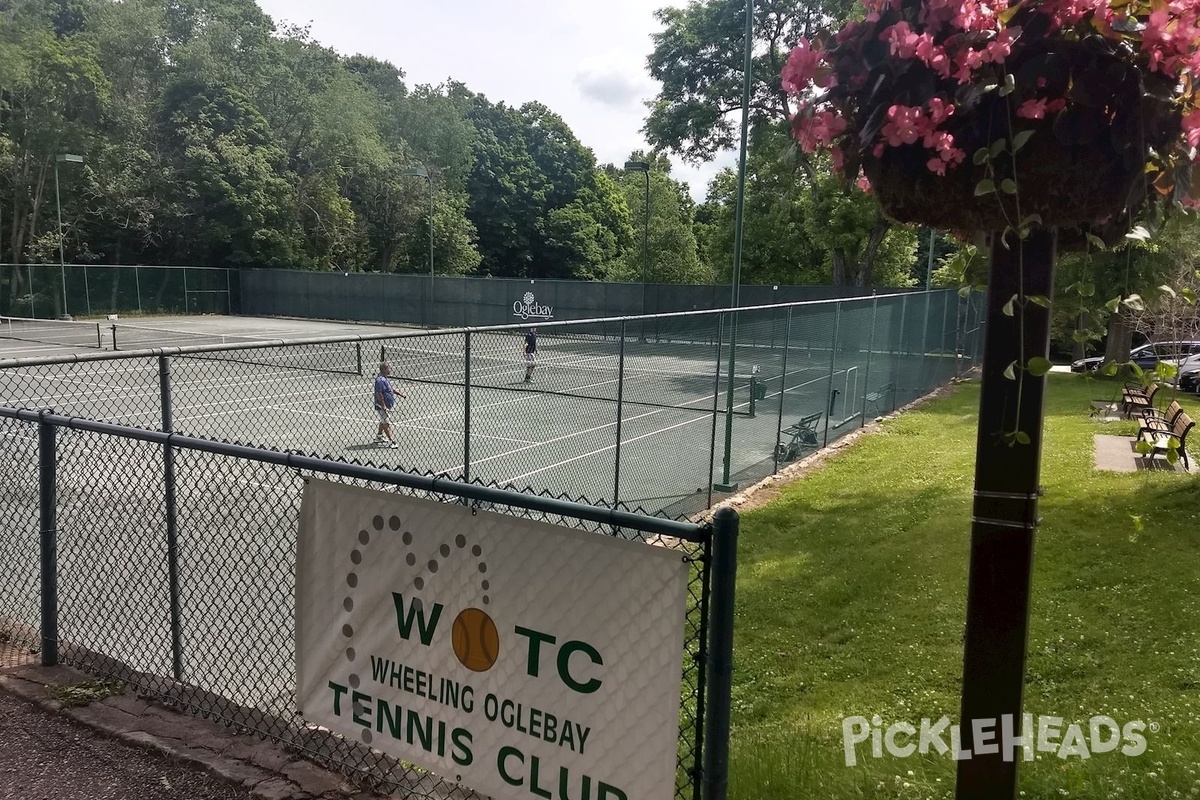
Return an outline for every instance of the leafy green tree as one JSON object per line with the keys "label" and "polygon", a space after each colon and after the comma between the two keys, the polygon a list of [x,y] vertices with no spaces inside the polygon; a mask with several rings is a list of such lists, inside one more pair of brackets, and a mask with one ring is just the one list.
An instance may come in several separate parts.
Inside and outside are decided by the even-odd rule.
{"label": "leafy green tree", "polygon": [[[742,110],[745,4],[726,0],[695,0],[682,8],[664,8],[655,13],[665,29],[654,36],[655,48],[648,60],[651,76],[662,82],[662,90],[652,103],[644,131],[653,145],[681,155],[689,161],[706,161],[736,144],[736,113]],[[785,162],[793,169],[790,178],[808,193],[805,232],[814,246],[824,250],[831,269],[830,279],[838,285],[867,285],[893,282],[894,263],[885,259],[903,259],[905,248],[898,239],[886,240],[892,224],[879,214],[868,197],[832,178],[825,162],[797,153]],[[753,79],[749,113],[757,135],[751,149],[773,150],[776,159],[795,147],[775,132],[784,129],[795,110],[782,90],[780,74],[791,48],[801,36],[809,37],[848,14],[853,4],[844,0],[801,5],[784,0],[764,0],[756,5]],[[784,201],[773,216],[776,222],[795,222],[795,212],[782,210],[797,201],[788,185]],[[761,260],[754,267],[759,275],[795,272],[795,263],[784,260],[768,268]],[[820,230],[825,213],[835,215],[837,222],[829,231]],[[751,248],[751,238],[760,234],[746,227],[743,248]],[[758,259],[765,258],[772,244],[757,244]],[[877,274],[876,258],[886,257]]]}
{"label": "leafy green tree", "polygon": [[268,123],[244,94],[225,86],[184,81],[170,86],[164,99],[161,121],[170,131],[163,142],[169,149],[173,169],[180,177],[176,201],[181,214],[170,222],[171,245],[186,263],[284,267],[295,263],[298,235],[292,188],[281,175],[286,154],[274,144]]}
{"label": "leafy green tree", "polygon": [[[8,219],[7,250],[11,264],[25,261],[30,248],[38,244],[43,251],[58,242],[54,216],[53,179],[56,154],[88,152],[109,86],[91,43],[75,33],[80,23],[76,11],[51,3],[18,3],[6,11],[0,29],[0,170],[0,197],[7,198],[3,211]],[[68,195],[63,206],[64,229],[73,252],[87,247],[81,239],[78,221],[83,212],[74,195]],[[8,290],[0,297],[0,311],[10,309],[13,293],[21,291],[21,271],[13,270],[4,283]],[[61,311],[57,294],[54,298],[56,314]],[[58,23],[64,35],[57,35],[53,24]]]}
{"label": "leafy green tree", "polygon": [[539,103],[528,103],[518,109],[488,102],[482,95],[473,95],[470,117],[476,128],[475,164],[467,185],[471,199],[469,215],[478,230],[481,258],[480,269],[488,275],[542,278],[602,278],[619,268],[619,258],[634,242],[627,207],[612,181],[601,178],[592,153],[581,145],[561,118]]}
{"label": "leafy green tree", "polygon": [[[671,164],[664,154],[647,155],[644,151],[633,151],[627,160],[649,164],[649,173],[629,171],[608,164],[604,169],[606,174],[615,180],[621,191],[632,221],[635,240],[610,278],[614,280],[637,282],[643,281],[643,271],[647,283],[710,283],[714,275],[700,263],[694,225],[695,204],[688,192],[686,185],[670,177]],[[643,234],[646,239],[647,262],[643,270]],[[646,195],[647,179],[649,183],[649,197],[648,216]]]}

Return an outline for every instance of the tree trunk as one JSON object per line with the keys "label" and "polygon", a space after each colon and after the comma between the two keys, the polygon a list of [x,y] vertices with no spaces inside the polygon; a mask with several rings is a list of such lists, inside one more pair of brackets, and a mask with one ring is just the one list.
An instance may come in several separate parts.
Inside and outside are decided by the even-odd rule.
{"label": "tree trunk", "polygon": [[838,249],[835,249],[830,252],[832,264],[832,283],[836,286],[846,286],[851,285],[851,277],[849,274],[849,261],[844,252]]}
{"label": "tree trunk", "polygon": [[1134,329],[1132,322],[1123,309],[1119,308],[1117,312],[1110,315],[1108,325],[1108,333],[1103,364],[1114,363],[1124,363],[1129,361]]}
{"label": "tree trunk", "polygon": [[883,239],[890,228],[890,223],[879,213],[858,265],[855,285],[867,287],[873,285],[873,263]]}
{"label": "tree trunk", "polygon": [[[958,762],[956,790],[957,800],[1012,800],[1017,794],[1017,767],[1023,757],[1019,747],[1004,747],[1000,720],[1009,719],[1013,736],[1035,737],[1037,731],[1023,730],[1021,722],[1035,532],[1038,522],[1039,472],[1043,433],[1045,379],[1020,370],[1032,358],[1049,356],[1050,312],[1030,302],[1010,317],[1002,309],[1014,294],[1052,296],[1056,241],[1054,232],[1036,231],[1009,250],[994,236],[988,286],[985,343],[979,416],[964,651],[963,690],[960,721],[961,749],[972,754]],[[974,722],[984,727],[981,733],[992,753],[975,753]],[[1020,381],[1007,378],[1004,373],[1014,361]],[[1008,438],[1019,431],[1024,443]]]}

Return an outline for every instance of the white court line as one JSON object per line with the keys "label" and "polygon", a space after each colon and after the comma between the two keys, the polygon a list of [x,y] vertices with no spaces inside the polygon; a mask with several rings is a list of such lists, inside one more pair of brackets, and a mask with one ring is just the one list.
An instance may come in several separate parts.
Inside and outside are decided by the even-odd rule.
{"label": "white court line", "polygon": [[[372,423],[378,423],[378,418],[369,418],[335,415],[301,409],[292,409],[275,406],[265,406],[266,409],[305,414],[350,422],[367,424]],[[450,429],[416,425],[408,425],[406,420],[394,421],[393,426],[415,429],[457,434],[460,437],[464,432],[460,429]],[[472,436],[506,442],[526,444],[537,444],[532,440],[492,436],[472,432]]]}
{"label": "white court line", "polygon": [[[551,465],[520,475],[505,479],[505,482],[514,482],[570,463],[615,449],[617,444],[613,444],[566,459]],[[709,421],[712,416],[699,416],[694,419],[679,423],[628,439],[621,439],[622,446],[671,430],[700,421]],[[615,421],[603,426],[553,439],[542,444],[553,443],[573,436],[591,432],[607,427],[615,426]],[[523,448],[471,463],[473,465],[505,456],[514,454],[531,448]],[[631,421],[667,411],[671,409],[661,409],[627,419]],[[822,377],[791,387],[787,390],[799,388],[826,379],[823,375]],[[734,405],[735,409],[749,407],[749,402],[742,402]],[[767,396],[778,396],[782,392],[776,392]],[[463,469],[462,464],[455,469]],[[833,375],[840,374],[836,371]]]}
{"label": "white court line", "polygon": [[[489,462],[546,445],[560,442],[575,437],[614,427],[618,423],[614,420],[592,428],[574,432],[530,445],[501,453],[485,458],[471,461],[471,466]],[[693,413],[702,409],[691,409],[684,406],[660,408],[630,417],[622,417],[623,424],[675,410],[689,411]],[[436,474],[448,474],[454,471],[463,469],[466,465],[461,464]],[[707,411],[694,419],[699,420],[711,420],[712,411]],[[686,402],[690,403],[711,400],[710,395]],[[597,450],[585,455],[602,452],[604,450]],[[738,408],[746,404],[744,403],[734,407]]]}
{"label": "white court line", "polygon": [[[529,472],[502,480],[505,483],[515,482],[529,477],[579,460],[597,455],[616,448],[615,443],[593,451],[587,452]],[[696,418],[652,431],[621,442],[622,445],[634,443],[643,439],[701,421],[711,422],[711,417],[699,416]]]}

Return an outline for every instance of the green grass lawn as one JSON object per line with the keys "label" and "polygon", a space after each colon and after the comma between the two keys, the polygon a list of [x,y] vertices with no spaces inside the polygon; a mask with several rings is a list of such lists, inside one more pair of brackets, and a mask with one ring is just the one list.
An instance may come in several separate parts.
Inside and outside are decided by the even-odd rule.
{"label": "green grass lawn", "polygon": [[[979,384],[966,384],[949,396],[887,422],[820,470],[784,489],[778,501],[743,515],[738,574],[730,797],[739,800],[818,798],[952,798],[956,762],[948,755],[872,758],[869,742],[857,746],[857,766],[846,766],[842,740],[842,718],[878,715],[886,726],[947,716],[957,724]],[[1148,724],[1146,753],[1132,758],[1117,751],[1064,759],[1042,751],[1019,768],[1022,798],[1200,798],[1200,500],[1198,476],[1159,472],[1103,473],[1093,470],[1093,433],[1133,433],[1132,423],[1099,423],[1088,418],[1088,400],[1111,398],[1118,383],[1052,373],[1046,401],[1046,441],[1042,457],[1043,523],[1037,535],[1025,711],[1087,725],[1093,715],[1111,716],[1120,726],[1137,719]],[[1200,403],[1190,395],[1180,401],[1200,420]],[[1188,450],[1200,454],[1200,438]]]}

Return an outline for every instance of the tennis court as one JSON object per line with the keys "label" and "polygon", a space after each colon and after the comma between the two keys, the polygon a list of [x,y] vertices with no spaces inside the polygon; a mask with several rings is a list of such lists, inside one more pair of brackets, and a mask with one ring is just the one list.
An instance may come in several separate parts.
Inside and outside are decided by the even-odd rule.
{"label": "tennis court", "polygon": [[[782,429],[817,412],[822,445],[926,391],[954,375],[955,315],[948,292],[923,302],[900,296],[742,311],[738,313],[735,377],[727,377],[731,322],[715,311],[655,319],[652,336],[639,323],[610,320],[542,326],[533,380],[524,383],[523,329],[492,329],[431,333],[352,325],[331,326],[338,337],[350,332],[358,340],[281,344],[331,329],[310,321],[210,317],[172,320],[99,323],[99,342],[106,349],[226,344],[255,339],[277,340],[275,346],[174,355],[169,362],[170,425],[175,432],[524,488],[658,512],[694,511],[709,505],[712,483],[760,478],[780,466],[773,460]],[[61,413],[150,428],[164,426],[162,377],[157,356],[42,364],[10,363],[0,370],[0,400],[11,405],[52,408]],[[390,361],[400,398],[396,451],[376,447],[371,383],[381,358]],[[869,404],[866,397],[890,384],[892,393]],[[71,332],[83,342],[96,334],[95,327]],[[4,340],[0,357],[12,357],[11,340]],[[732,419],[726,472],[726,419]],[[98,348],[75,345],[81,354]]]}

